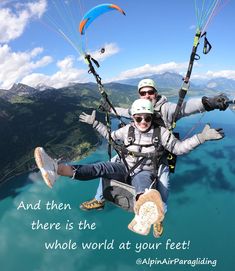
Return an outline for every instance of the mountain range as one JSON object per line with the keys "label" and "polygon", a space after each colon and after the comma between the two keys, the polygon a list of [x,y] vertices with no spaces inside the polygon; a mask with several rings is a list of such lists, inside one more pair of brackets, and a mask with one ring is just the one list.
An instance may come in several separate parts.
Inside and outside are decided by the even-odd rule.
{"label": "mountain range", "polygon": [[[195,89],[201,92],[204,91],[211,93],[211,91],[224,92],[228,94],[235,94],[235,80],[225,78],[221,77],[222,78],[216,78],[208,80],[198,80],[194,79],[190,80],[190,87],[191,89]],[[175,89],[175,90],[180,88],[183,82],[183,78],[180,74],[168,72],[166,72],[162,74],[157,74],[149,76],[147,77],[153,79],[157,84],[157,86],[161,89]],[[127,84],[137,86],[139,81],[144,78],[134,78],[130,79],[119,81],[119,83]]]}
{"label": "mountain range", "polygon": [[[195,95],[199,95],[204,92],[204,95],[211,94],[213,95],[213,92],[223,92],[229,95],[235,94],[235,80],[225,78],[221,77],[208,80],[190,80],[190,88],[196,92],[191,94]],[[183,82],[183,78],[180,74],[168,72],[164,72],[166,73],[152,75],[148,77],[152,79],[156,82],[159,89],[163,95],[177,96],[178,94],[177,90],[180,88]],[[45,85],[40,85],[35,88],[19,83],[14,85],[8,90],[0,89],[0,97],[4,99],[9,100],[14,96],[35,95],[40,91],[51,90],[57,90],[53,88]],[[133,78],[131,79],[123,80],[115,82],[104,84],[107,90],[112,89],[113,94],[127,90],[136,94],[136,87],[138,83],[142,78]],[[76,84],[72,84],[69,86],[61,89],[66,89],[70,90],[78,88],[85,88],[87,87],[97,93],[97,87],[95,83],[78,83]],[[112,97],[113,100],[116,100],[115,97]],[[121,97],[118,98],[121,99]]]}

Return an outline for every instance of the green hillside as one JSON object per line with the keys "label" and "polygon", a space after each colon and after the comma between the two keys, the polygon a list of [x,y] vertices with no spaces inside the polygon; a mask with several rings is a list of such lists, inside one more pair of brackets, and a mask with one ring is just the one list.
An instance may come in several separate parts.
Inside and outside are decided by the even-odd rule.
{"label": "green hillside", "polygon": [[[100,140],[91,126],[79,122],[78,118],[82,111],[91,112],[90,107],[96,107],[99,103],[98,99],[100,95],[96,95],[94,90],[74,88],[73,90],[68,88],[57,90],[47,90],[32,96],[21,96],[13,95],[8,102],[0,98],[0,106],[1,110],[0,117],[0,146],[1,152],[0,161],[1,165],[0,176],[0,182],[11,176],[33,168],[34,167],[33,150],[36,146],[43,146],[52,154],[66,160],[75,160],[80,158],[89,151],[91,151]],[[97,114],[99,118],[102,118],[101,114]]]}

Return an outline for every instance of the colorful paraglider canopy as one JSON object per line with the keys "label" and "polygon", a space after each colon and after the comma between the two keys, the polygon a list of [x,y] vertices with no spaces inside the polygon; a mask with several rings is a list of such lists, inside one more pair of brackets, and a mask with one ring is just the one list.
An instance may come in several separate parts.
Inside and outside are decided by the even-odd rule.
{"label": "colorful paraglider canopy", "polygon": [[114,4],[100,4],[102,5],[98,5],[91,9],[85,14],[80,23],[79,28],[79,33],[83,35],[88,27],[96,18],[105,13],[114,10],[116,10],[120,12],[124,15],[125,15],[125,12],[118,6]]}

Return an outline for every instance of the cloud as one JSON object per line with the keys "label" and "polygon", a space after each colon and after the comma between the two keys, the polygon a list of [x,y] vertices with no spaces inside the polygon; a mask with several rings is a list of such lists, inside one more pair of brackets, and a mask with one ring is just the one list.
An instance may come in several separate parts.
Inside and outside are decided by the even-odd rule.
{"label": "cloud", "polygon": [[44,13],[46,10],[47,4],[46,0],[39,0],[39,1],[28,3],[26,6],[27,9],[28,7],[29,13],[30,14],[32,18],[33,17],[41,18]]}
{"label": "cloud", "polygon": [[[50,87],[59,88],[67,86],[72,83],[81,83],[86,82],[91,80],[87,76],[87,70],[83,69],[78,69],[74,67],[74,59],[71,55],[59,61],[58,60],[57,65],[58,71],[51,75],[47,75],[42,73],[35,73],[29,74],[23,78],[21,82],[28,85],[33,87],[37,87],[41,85],[45,85]],[[98,61],[102,61],[107,58],[113,55],[118,53],[120,50],[115,43],[108,43],[104,45],[105,51],[103,54],[99,50],[87,53],[93,56],[92,57]],[[82,56],[78,60],[83,61]],[[33,52],[30,53],[33,54]]]}
{"label": "cloud", "polygon": [[192,74],[192,79],[202,79],[209,80],[215,78],[219,78],[223,77],[224,78],[231,79],[235,80],[235,70],[223,70],[219,71],[208,71],[202,74],[198,73],[196,74]]}
{"label": "cloud", "polygon": [[[110,78],[104,81],[108,82],[123,80],[148,76],[156,74],[161,74],[167,72],[173,72],[185,75],[185,73],[187,70],[188,66],[188,62],[179,63],[173,62],[167,62],[169,63],[164,63],[156,65],[144,64],[146,65],[141,66],[121,72],[119,75],[114,78]],[[191,75],[191,79],[206,80],[210,80],[214,78],[218,78],[221,77],[235,80],[235,70],[222,70],[220,71],[208,71],[204,73],[200,74],[201,73],[194,73]],[[194,67],[196,67],[200,65],[198,63],[194,63]]]}
{"label": "cloud", "polygon": [[166,72],[175,72],[180,73],[183,71],[185,71],[188,65],[188,63],[181,63],[169,62],[167,63],[160,64],[158,65],[154,65],[146,64],[142,66],[124,71],[118,76],[109,80],[110,81],[124,80],[132,78],[147,76],[155,74],[160,74]]}
{"label": "cloud", "polygon": [[15,82],[19,82],[23,78],[29,74],[34,70],[45,66],[52,62],[52,58],[49,56],[44,56],[40,58],[40,54],[43,52],[43,48],[39,47],[33,49],[33,50],[26,52],[13,52],[9,46],[6,44],[4,45],[0,45],[0,87],[6,89],[10,88]]}
{"label": "cloud", "polygon": [[[104,54],[103,52],[102,54],[100,49],[95,51],[90,52],[86,52],[92,56],[92,58],[93,58],[98,61],[102,61],[113,55],[117,54],[120,50],[120,49],[117,44],[113,43],[108,43],[103,46],[104,50],[105,48]],[[83,60],[81,56],[79,59],[79,60]]]}
{"label": "cloud", "polygon": [[57,66],[62,70],[67,70],[72,68],[73,66],[73,61],[74,61],[73,57],[66,57],[66,58],[62,60],[57,62]]}
{"label": "cloud", "polygon": [[235,70],[223,70],[219,71],[208,71],[206,74],[208,77],[213,78],[223,77],[229,79],[234,79],[235,81]]}
{"label": "cloud", "polygon": [[74,67],[74,58],[70,56],[62,60],[57,62],[57,66],[59,70],[55,73],[51,75],[48,75],[40,73],[33,73],[26,76],[22,79],[22,83],[33,87],[37,87],[41,85],[45,85],[50,87],[59,88],[67,86],[72,83],[76,83],[80,82],[80,83],[88,81],[86,77],[87,73],[87,70],[78,69]]}
{"label": "cloud", "polygon": [[4,1],[0,7],[0,16],[1,20],[0,29],[0,43],[6,43],[19,37],[22,35],[26,26],[30,20],[36,18],[40,18],[46,10],[47,3],[46,0],[40,0],[38,1],[34,1],[24,4],[20,3],[15,3],[15,1]]}

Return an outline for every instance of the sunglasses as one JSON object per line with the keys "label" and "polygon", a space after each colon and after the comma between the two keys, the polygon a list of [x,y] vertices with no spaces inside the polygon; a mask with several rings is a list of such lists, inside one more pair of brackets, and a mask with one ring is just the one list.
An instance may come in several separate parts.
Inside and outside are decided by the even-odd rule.
{"label": "sunglasses", "polygon": [[135,121],[138,123],[140,123],[143,119],[146,123],[147,121],[147,123],[152,121],[152,116],[150,115],[148,116],[140,116],[134,117]]}
{"label": "sunglasses", "polygon": [[139,92],[140,96],[146,96],[147,92],[149,94],[147,95],[151,95],[155,94],[155,90],[149,90],[147,91],[143,91]]}

